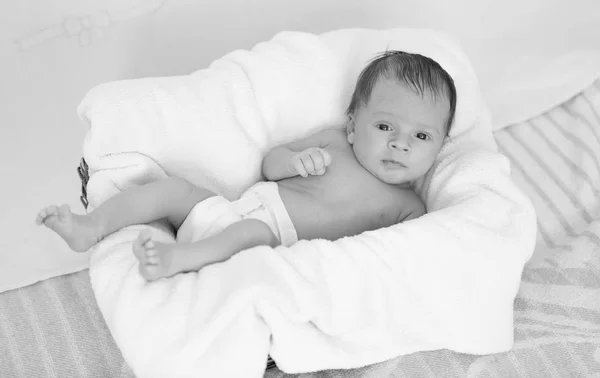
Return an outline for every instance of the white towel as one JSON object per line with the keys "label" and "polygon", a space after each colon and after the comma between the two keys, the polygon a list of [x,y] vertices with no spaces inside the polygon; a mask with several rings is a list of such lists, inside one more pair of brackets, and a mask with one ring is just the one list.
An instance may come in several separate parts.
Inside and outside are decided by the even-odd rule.
{"label": "white towel", "polygon": [[[402,29],[380,31],[349,29],[317,35],[285,31],[250,51],[236,51],[214,62],[209,68],[181,77],[145,79],[106,84],[92,90],[82,102],[79,114],[91,124],[84,146],[84,155],[93,172],[88,191],[93,206],[126,187],[174,174],[233,198],[259,179],[261,158],[270,147],[341,121],[358,73],[375,53],[389,48],[424,54],[438,61],[455,79],[458,95],[455,125],[431,172],[416,187],[430,212],[419,219],[336,241],[301,241],[288,248],[257,247],[238,254],[225,262],[149,284],[139,276],[130,243],[144,226],[131,226],[104,239],[92,253],[90,273],[98,304],[122,354],[139,377],[262,377],[268,352],[283,370],[289,373],[362,366],[412,352],[445,348],[466,353],[484,354],[509,350],[513,342],[513,301],[518,290],[522,269],[533,251],[536,227],[533,206],[511,181],[508,160],[496,152],[489,116],[470,63],[454,41],[433,31]],[[171,235],[154,227],[159,240],[173,240]]]}

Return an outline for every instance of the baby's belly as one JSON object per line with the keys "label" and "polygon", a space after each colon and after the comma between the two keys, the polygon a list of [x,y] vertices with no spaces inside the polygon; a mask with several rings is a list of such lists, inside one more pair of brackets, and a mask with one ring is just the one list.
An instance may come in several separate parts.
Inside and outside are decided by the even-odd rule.
{"label": "baby's belly", "polygon": [[398,217],[397,207],[390,203],[371,198],[367,200],[347,191],[340,193],[319,193],[318,188],[311,191],[285,183],[289,185],[280,185],[279,189],[281,197],[296,229],[299,239],[322,239],[335,240],[343,237],[356,235],[368,230],[372,230],[391,225],[395,223]]}

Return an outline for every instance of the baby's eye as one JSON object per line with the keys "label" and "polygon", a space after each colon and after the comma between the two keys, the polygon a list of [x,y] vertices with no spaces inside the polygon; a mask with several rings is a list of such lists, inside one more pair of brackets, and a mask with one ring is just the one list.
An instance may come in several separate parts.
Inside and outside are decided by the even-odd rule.
{"label": "baby's eye", "polygon": [[417,138],[422,140],[426,140],[430,139],[429,135],[428,135],[424,133],[420,132],[416,134],[416,136]]}
{"label": "baby's eye", "polygon": [[377,124],[376,127],[381,130],[384,131],[391,131],[391,127],[389,125],[385,124]]}

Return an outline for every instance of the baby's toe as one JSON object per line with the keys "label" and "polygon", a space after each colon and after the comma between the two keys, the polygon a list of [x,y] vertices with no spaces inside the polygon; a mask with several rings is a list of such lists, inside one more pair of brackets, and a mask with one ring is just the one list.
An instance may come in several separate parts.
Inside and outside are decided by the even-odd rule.
{"label": "baby's toe", "polygon": [[52,215],[57,214],[59,210],[58,206],[54,205],[50,205],[52,206],[47,206],[43,211],[48,215]]}
{"label": "baby's toe", "polygon": [[156,245],[154,241],[150,239],[144,242],[144,247],[148,249],[152,249],[155,248],[155,244]]}
{"label": "baby's toe", "polygon": [[145,259],[146,255],[146,251],[139,239],[137,239],[133,242],[132,247],[132,249],[134,254],[138,260],[142,261]]}
{"label": "baby's toe", "polygon": [[141,244],[145,244],[146,242],[151,240],[152,234],[151,230],[147,228],[139,232],[138,239],[141,243]]}
{"label": "baby's toe", "polygon": [[46,207],[39,212],[36,218],[36,223],[41,224],[45,218],[46,218],[51,215],[57,214],[58,210],[57,206],[51,205],[53,206],[50,206]]}
{"label": "baby's toe", "polygon": [[145,280],[149,281],[150,279],[150,275],[148,271],[149,266],[142,264],[140,264],[138,269],[140,274]]}
{"label": "baby's toe", "polygon": [[159,269],[156,265],[143,265],[145,266],[140,266],[140,273],[145,280],[149,281],[153,281],[159,278],[160,274]]}
{"label": "baby's toe", "polygon": [[47,216],[47,214],[45,210],[41,210],[37,215],[35,221],[36,224],[40,225],[44,222],[43,221]]}
{"label": "baby's toe", "polygon": [[154,257],[158,255],[158,250],[156,249],[150,248],[146,248],[146,244],[145,246],[144,244],[146,257]]}

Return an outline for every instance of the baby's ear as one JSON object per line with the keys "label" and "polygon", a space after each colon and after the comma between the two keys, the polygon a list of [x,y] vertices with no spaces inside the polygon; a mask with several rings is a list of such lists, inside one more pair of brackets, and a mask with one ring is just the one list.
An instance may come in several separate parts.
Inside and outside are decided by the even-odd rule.
{"label": "baby's ear", "polygon": [[350,144],[353,144],[354,138],[354,132],[355,124],[354,117],[351,115],[350,114],[346,127],[347,135],[347,139]]}
{"label": "baby's ear", "polygon": [[354,140],[354,132],[349,132],[347,136],[347,139],[350,144],[353,144]]}

